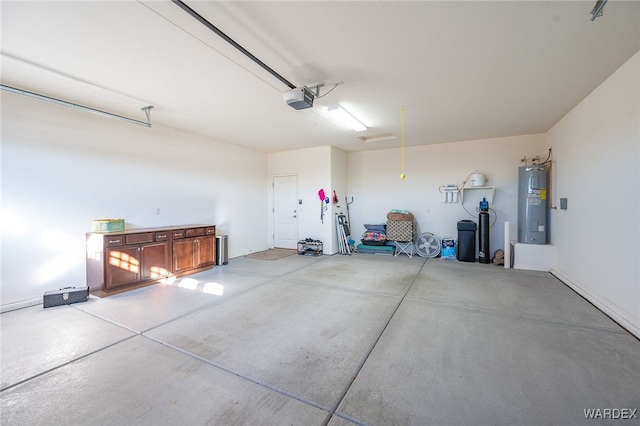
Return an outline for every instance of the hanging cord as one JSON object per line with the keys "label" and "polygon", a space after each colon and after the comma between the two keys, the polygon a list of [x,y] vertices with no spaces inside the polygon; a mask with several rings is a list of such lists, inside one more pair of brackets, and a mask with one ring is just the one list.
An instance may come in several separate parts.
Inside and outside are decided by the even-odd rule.
{"label": "hanging cord", "polygon": [[330,93],[338,86],[344,84],[342,81],[338,81],[340,82],[334,84],[332,88],[325,93],[321,95],[320,94],[320,88],[324,87],[326,85],[322,84],[319,84],[315,86],[311,87],[305,87],[310,90],[315,88],[314,97],[318,99],[322,98]]}
{"label": "hanging cord", "polygon": [[400,178],[404,181],[406,177],[405,173],[404,162],[404,132],[405,114],[405,110],[404,106],[402,106],[401,111],[401,173]]}
{"label": "hanging cord", "polygon": [[[469,173],[465,179],[463,180],[461,184],[457,185],[456,186],[456,187],[459,193],[463,188],[464,188],[469,178],[475,173],[479,173],[478,169],[474,171]],[[446,185],[440,185],[438,188],[440,193],[442,193],[444,187],[445,189]],[[469,213],[468,210],[467,213]]]}
{"label": "hanging cord", "polygon": [[[497,221],[497,215],[496,211],[491,208],[489,208],[488,212],[491,217],[491,212],[493,212],[494,219],[493,217],[493,222],[490,222],[490,228],[492,228],[495,224]],[[477,207],[476,210],[479,216],[480,211],[479,207]]]}
{"label": "hanging cord", "polygon": [[475,173],[479,173],[479,171],[477,170],[474,171],[469,173],[465,179],[463,181],[458,187],[459,192],[466,184],[469,178]]}
{"label": "hanging cord", "polygon": [[[493,213],[493,220],[490,224],[490,229],[494,226],[497,221],[497,213],[494,209],[490,208],[489,208],[488,212],[491,217],[491,213]],[[476,208],[476,215],[472,214],[467,208],[463,206],[464,210],[468,213],[471,218],[477,219],[480,212],[479,208]]]}
{"label": "hanging cord", "polygon": [[[479,207],[476,207],[476,213],[475,215],[471,212],[462,204],[462,206],[466,213],[471,217],[475,219],[478,218],[480,211]],[[497,213],[494,209],[490,208],[489,208],[488,212],[491,217],[491,213],[493,213],[493,220],[490,224],[490,229],[494,226],[497,221]]]}

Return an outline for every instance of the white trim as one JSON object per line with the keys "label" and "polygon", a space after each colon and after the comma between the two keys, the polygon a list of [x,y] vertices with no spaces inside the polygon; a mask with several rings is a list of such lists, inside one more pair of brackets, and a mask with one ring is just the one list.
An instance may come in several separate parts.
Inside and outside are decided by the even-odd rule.
{"label": "white trim", "polygon": [[607,299],[592,293],[573,282],[556,270],[552,268],[549,272],[583,297],[628,331],[640,339],[640,319],[634,317],[633,315]]}
{"label": "white trim", "polygon": [[2,305],[0,307],[0,313],[3,313],[11,311],[29,307],[37,305],[42,305],[43,303],[42,297],[37,299],[32,299],[19,302]]}

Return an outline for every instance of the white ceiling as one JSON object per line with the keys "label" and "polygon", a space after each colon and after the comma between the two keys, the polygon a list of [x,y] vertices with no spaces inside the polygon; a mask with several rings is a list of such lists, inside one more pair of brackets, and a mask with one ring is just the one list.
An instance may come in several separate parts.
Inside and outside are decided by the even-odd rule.
{"label": "white ceiling", "polygon": [[[295,110],[283,102],[282,93],[289,88],[170,1],[1,2],[1,83],[144,121],[143,106],[152,105],[151,124],[178,128],[265,152],[333,145],[348,152],[401,146],[401,108],[405,108],[405,146],[539,133],[547,131],[640,48],[640,1],[608,0],[603,15],[592,22],[589,17],[596,0],[588,1],[284,1],[204,1],[184,0],[186,4],[296,86],[325,84],[312,109]],[[325,107],[338,102],[370,128],[360,133],[340,128],[326,119]],[[393,133],[395,140],[365,144],[358,137]],[[327,94],[333,83],[343,83]]]}

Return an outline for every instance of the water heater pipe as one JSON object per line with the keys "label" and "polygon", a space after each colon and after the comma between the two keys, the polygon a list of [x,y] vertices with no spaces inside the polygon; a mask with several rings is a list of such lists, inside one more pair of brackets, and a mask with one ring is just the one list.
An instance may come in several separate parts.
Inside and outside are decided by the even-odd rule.
{"label": "water heater pipe", "polygon": [[558,208],[554,205],[553,191],[553,161],[550,161],[549,164],[549,208],[554,210]]}

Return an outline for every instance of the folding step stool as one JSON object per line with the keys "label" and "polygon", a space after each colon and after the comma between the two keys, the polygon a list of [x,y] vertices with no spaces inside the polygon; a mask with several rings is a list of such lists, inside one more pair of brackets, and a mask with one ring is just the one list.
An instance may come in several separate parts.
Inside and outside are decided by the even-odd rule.
{"label": "folding step stool", "polygon": [[413,252],[413,242],[411,241],[407,242],[401,241],[395,241],[397,249],[394,255],[394,256],[398,256],[399,254],[403,253],[407,254],[410,258],[412,258]]}

